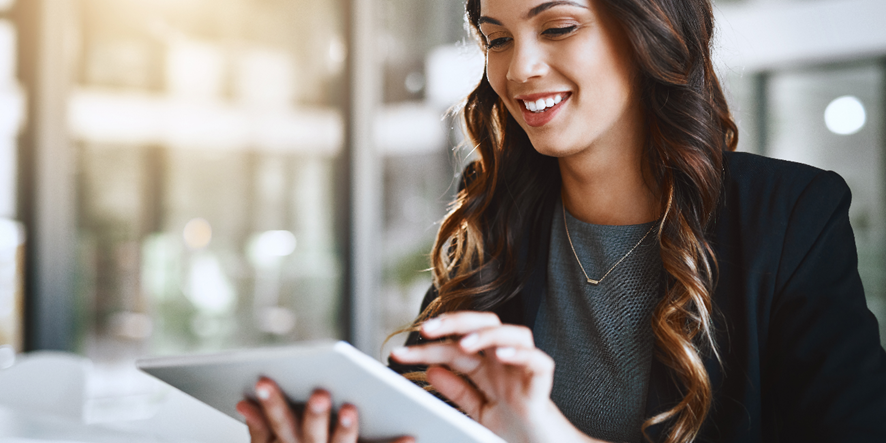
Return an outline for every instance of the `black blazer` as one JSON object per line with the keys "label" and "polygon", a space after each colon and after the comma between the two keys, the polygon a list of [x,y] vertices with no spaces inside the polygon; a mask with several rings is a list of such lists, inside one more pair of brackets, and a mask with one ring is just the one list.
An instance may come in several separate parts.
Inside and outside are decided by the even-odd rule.
{"label": "black blazer", "polygon": [[[697,440],[715,442],[886,442],[886,354],[880,344],[877,321],[866,305],[863,288],[857,270],[857,253],[848,215],[850,190],[838,174],[804,165],[742,153],[726,153],[724,189],[710,238],[720,268],[713,298],[717,341],[723,364],[708,356],[705,363],[714,391],[713,405]],[[539,252],[519,295],[493,310],[506,322],[532,327],[546,287],[546,263],[555,197],[545,199],[544,218],[526,234]],[[646,417],[668,410],[682,398],[667,367],[653,359]],[[660,425],[649,430],[655,441],[662,441]],[[432,287],[426,295],[423,308],[437,295]],[[407,340],[408,345],[422,341],[414,332]],[[401,372],[410,369],[392,363],[392,368]]]}

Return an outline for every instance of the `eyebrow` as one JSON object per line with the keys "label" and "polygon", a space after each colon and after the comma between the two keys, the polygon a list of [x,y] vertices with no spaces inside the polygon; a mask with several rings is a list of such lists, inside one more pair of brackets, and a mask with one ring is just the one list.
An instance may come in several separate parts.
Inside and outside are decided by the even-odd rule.
{"label": "eyebrow", "polygon": [[[556,1],[552,1],[541,4],[529,10],[525,17],[528,19],[532,18],[545,11],[558,6],[572,6],[587,9],[587,7],[576,2],[565,0],[560,0]],[[490,17],[485,16],[481,16],[478,21],[478,25],[481,24],[487,23],[500,26],[503,24],[500,21]]]}
{"label": "eyebrow", "polygon": [[572,1],[550,1],[537,6],[533,8],[527,13],[526,18],[532,18],[541,13],[549,9],[559,6],[563,6],[565,5],[588,9],[587,7],[576,2]]}

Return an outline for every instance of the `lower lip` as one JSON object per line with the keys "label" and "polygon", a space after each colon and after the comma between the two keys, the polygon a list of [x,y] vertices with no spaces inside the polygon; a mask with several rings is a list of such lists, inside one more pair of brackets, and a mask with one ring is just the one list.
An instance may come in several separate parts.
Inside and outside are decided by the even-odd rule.
{"label": "lower lip", "polygon": [[558,113],[563,105],[567,102],[570,97],[568,95],[559,103],[550,108],[546,108],[543,112],[533,112],[527,109],[523,101],[519,101],[524,119],[527,124],[532,127],[539,127],[544,125],[551,121]]}

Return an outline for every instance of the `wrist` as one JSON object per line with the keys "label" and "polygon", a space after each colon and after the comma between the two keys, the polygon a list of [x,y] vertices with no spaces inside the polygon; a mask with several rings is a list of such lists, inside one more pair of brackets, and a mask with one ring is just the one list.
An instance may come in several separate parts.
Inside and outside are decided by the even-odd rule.
{"label": "wrist", "polygon": [[540,410],[529,418],[533,432],[530,433],[528,441],[532,443],[606,443],[599,440],[593,439],[585,434],[573,425],[565,416],[552,400],[548,400]]}

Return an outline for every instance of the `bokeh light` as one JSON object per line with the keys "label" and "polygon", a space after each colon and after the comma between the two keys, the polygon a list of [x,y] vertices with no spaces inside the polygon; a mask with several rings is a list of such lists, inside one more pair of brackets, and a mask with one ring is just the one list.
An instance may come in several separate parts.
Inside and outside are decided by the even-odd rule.
{"label": "bokeh light", "polygon": [[186,223],[183,233],[183,238],[188,248],[192,250],[202,249],[210,244],[212,237],[212,228],[208,221],[202,218],[195,218]]}
{"label": "bokeh light", "polygon": [[250,245],[250,256],[259,262],[263,262],[269,258],[284,257],[293,253],[297,244],[296,237],[291,232],[284,230],[269,230],[256,235]]}
{"label": "bokeh light", "polygon": [[864,106],[860,100],[853,96],[843,96],[833,100],[827,107],[825,111],[824,117],[827,128],[833,133],[841,135],[849,135],[857,133],[866,123],[866,112]]}

